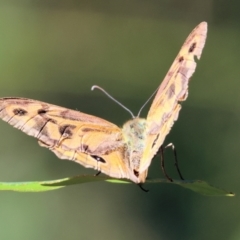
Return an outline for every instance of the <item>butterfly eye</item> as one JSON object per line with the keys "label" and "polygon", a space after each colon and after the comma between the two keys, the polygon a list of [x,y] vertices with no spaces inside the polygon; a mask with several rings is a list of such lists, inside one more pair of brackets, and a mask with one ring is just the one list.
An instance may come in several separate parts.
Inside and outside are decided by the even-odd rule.
{"label": "butterfly eye", "polygon": [[91,157],[95,159],[95,160],[99,162],[106,163],[106,161],[102,158],[96,155],[91,155]]}

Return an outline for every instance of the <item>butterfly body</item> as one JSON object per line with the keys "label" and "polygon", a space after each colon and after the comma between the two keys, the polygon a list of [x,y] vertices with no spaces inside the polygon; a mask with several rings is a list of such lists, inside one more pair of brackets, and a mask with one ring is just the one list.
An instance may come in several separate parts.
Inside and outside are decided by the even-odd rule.
{"label": "butterfly body", "polygon": [[186,99],[188,94],[188,85],[190,78],[195,70],[196,64],[194,57],[200,58],[205,42],[207,31],[207,22],[202,22],[197,26],[187,38],[162,83],[159,87],[149,111],[146,119],[137,117],[128,121],[120,128],[114,124],[98,117],[90,115],[77,111],[31,99],[11,97],[7,98],[0,98],[0,118],[29,135],[37,138],[40,145],[47,148],[52,151],[61,159],[66,159],[74,161],[86,167],[95,169],[115,178],[126,178],[136,183],[143,183],[147,176],[148,169],[154,156],[158,151],[177,118],[181,107],[180,103]]}
{"label": "butterfly body", "polygon": [[126,145],[126,152],[125,150],[126,159],[129,159],[129,165],[133,172],[135,172],[135,176],[139,174],[139,169],[142,156],[144,151],[145,143],[147,135],[146,129],[147,125],[147,121],[146,119],[135,117],[137,118],[132,119],[125,123],[122,130],[123,136],[124,141]]}

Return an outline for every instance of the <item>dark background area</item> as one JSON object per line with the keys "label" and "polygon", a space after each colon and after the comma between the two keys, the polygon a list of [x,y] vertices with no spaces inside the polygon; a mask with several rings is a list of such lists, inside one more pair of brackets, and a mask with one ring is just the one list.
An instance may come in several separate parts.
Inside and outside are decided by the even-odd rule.
{"label": "dark background area", "polygon": [[[239,1],[196,1],[184,0],[158,1],[154,0],[108,1],[49,1],[14,0],[0,2],[0,96],[18,96],[36,99],[78,110],[104,118],[120,126],[130,118],[129,114],[115,104],[99,91],[90,92],[91,85],[100,85],[129,108],[136,114],[142,105],[159,85],[167,72],[184,41],[193,28],[202,21],[207,21],[209,25],[208,38],[196,71],[190,84],[188,100],[184,102],[180,117],[167,137],[165,143],[173,142],[177,148],[181,169],[186,179],[200,179],[234,192],[238,195],[233,198],[219,197],[205,197],[176,186],[167,184],[145,185],[151,191],[147,194],[134,185],[123,185],[104,183],[92,183],[68,187],[64,189],[43,193],[29,193],[1,192],[0,211],[0,239],[32,239],[36,240],[65,239],[126,239],[169,239],[200,240],[204,239],[235,240],[240,238],[239,187],[240,151],[240,113],[240,56],[239,52],[240,32]],[[95,172],[69,161],[61,161],[47,149],[39,147],[36,140],[2,122],[0,122],[0,181],[23,181],[56,179],[85,173],[94,174]],[[159,159],[155,158],[150,168],[149,177],[163,177],[159,164]],[[172,152],[168,150],[166,155],[167,169],[171,176],[178,177],[174,168]],[[149,103],[142,113],[143,118],[147,113]]]}

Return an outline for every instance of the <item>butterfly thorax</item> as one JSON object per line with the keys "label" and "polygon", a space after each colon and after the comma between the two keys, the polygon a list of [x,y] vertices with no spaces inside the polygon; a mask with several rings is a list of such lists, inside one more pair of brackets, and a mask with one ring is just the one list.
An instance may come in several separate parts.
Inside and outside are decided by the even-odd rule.
{"label": "butterfly thorax", "polygon": [[135,118],[131,120],[130,120],[124,124],[122,131],[123,133],[123,138],[126,144],[126,154],[125,159],[127,159],[130,167],[132,170],[138,172],[139,167],[141,158],[143,153],[145,140],[146,138],[146,123],[147,123],[146,119],[140,118]]}

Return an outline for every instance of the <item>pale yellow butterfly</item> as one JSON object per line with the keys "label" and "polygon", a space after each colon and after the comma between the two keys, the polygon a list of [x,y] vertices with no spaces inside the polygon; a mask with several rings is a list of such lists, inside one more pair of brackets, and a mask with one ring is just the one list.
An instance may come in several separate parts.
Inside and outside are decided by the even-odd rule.
{"label": "pale yellow butterfly", "polygon": [[115,178],[125,178],[137,183],[144,183],[147,176],[148,169],[153,157],[158,151],[174,123],[177,119],[181,106],[179,102],[184,101],[187,97],[189,80],[196,68],[196,64],[194,57],[200,58],[205,43],[207,32],[207,22],[202,22],[193,30],[184,43],[180,51],[159,88],[154,99],[146,119],[137,117],[132,119],[127,122],[120,128],[114,124],[103,119],[80,112],[68,109],[43,102],[29,99],[12,97],[0,99],[0,118],[31,136],[36,137],[39,141],[40,145],[49,149],[55,153],[60,159],[68,159],[79,163],[88,168],[93,168]]}

